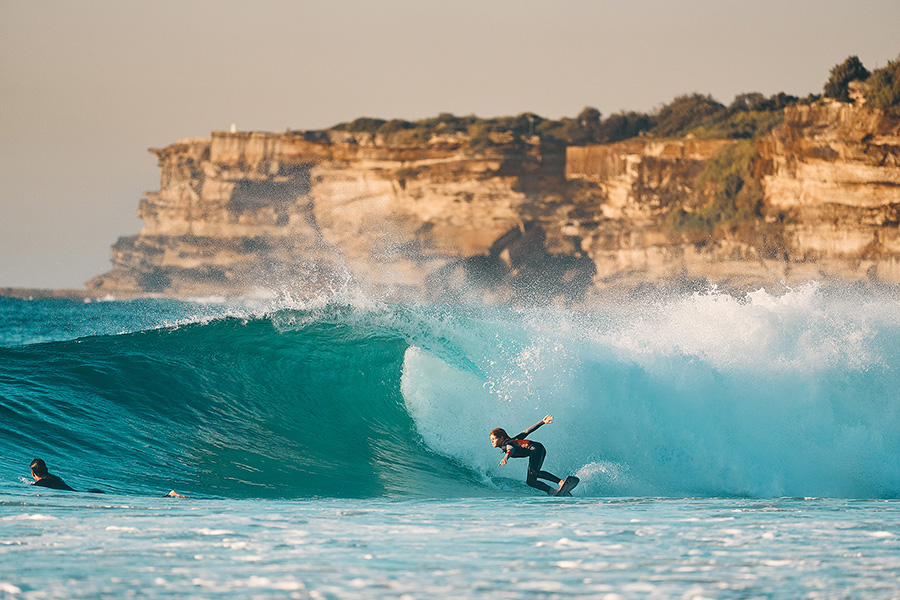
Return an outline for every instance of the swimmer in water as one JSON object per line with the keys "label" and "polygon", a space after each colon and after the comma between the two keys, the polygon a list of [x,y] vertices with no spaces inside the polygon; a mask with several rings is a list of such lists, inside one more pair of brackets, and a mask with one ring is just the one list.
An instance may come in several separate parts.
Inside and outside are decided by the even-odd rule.
{"label": "swimmer in water", "polygon": [[69,486],[59,477],[50,473],[44,461],[37,458],[32,461],[30,466],[32,475],[34,482],[30,485],[45,487],[58,490],[76,491]]}
{"label": "swimmer in water", "polygon": [[[50,473],[44,460],[36,458],[31,462],[30,468],[34,481],[31,485],[39,486],[57,490],[76,491],[68,485],[59,477]],[[166,494],[162,497],[189,498],[188,496],[177,493],[174,489]],[[91,493],[104,493],[102,490],[96,489],[85,490]]]}

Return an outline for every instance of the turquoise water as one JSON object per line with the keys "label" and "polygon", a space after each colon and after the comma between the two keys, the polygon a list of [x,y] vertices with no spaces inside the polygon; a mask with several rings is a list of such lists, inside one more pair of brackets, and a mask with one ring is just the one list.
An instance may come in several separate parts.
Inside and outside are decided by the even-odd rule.
{"label": "turquoise water", "polygon": [[[736,297],[716,292],[649,298],[590,311],[403,305],[344,298],[308,304],[279,300],[236,303],[153,300],[89,303],[0,299],[0,535],[0,598],[191,597],[399,598],[450,597],[832,598],[900,596],[900,375],[900,300],[886,294],[808,287]],[[524,460],[501,467],[486,434],[495,426],[520,431],[549,412],[556,420],[533,435],[549,449],[545,470],[583,480],[570,499],[547,498],[524,485]],[[104,495],[45,490],[27,486],[28,463],[40,456],[75,489],[102,488]],[[174,488],[191,499],[160,498]]]}
{"label": "turquoise water", "polygon": [[900,561],[900,505],[897,501],[701,499],[499,498],[453,499],[346,499],[170,501],[131,497],[88,498],[73,494],[2,501],[0,522],[1,596],[5,598],[165,598],[564,598],[897,598]]}

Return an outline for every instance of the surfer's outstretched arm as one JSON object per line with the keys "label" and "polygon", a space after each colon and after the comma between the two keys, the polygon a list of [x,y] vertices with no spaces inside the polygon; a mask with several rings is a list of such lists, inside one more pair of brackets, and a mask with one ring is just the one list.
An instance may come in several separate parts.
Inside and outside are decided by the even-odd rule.
{"label": "surfer's outstretched arm", "polygon": [[540,421],[527,429],[516,437],[525,437],[539,428],[544,424],[552,423],[553,419],[553,416],[548,414]]}

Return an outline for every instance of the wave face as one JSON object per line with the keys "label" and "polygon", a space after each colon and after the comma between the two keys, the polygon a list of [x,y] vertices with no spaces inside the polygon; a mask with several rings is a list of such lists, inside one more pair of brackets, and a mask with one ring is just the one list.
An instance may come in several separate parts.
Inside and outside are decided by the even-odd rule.
{"label": "wave face", "polygon": [[377,326],[375,313],[364,313],[361,321],[340,308],[315,315],[286,311],[259,318],[226,318],[159,329],[0,349],[0,421],[12,425],[4,437],[3,457],[18,455],[17,471],[34,456],[41,456],[76,489],[91,487],[123,492],[154,492],[176,486],[198,493],[235,497],[375,496],[398,494],[438,493],[445,487],[461,492],[472,476],[446,459],[421,448],[414,426],[405,409],[399,386],[407,342],[394,331]]}
{"label": "wave face", "polygon": [[[47,313],[33,322],[51,321],[64,312],[73,324],[53,339],[43,328],[29,337],[19,324],[0,349],[0,463],[5,473],[26,475],[30,458],[40,456],[73,487],[132,493],[156,493],[173,488],[196,494],[259,498],[419,496],[438,497],[527,492],[522,459],[499,468],[500,453],[488,445],[488,431],[499,426],[516,433],[552,412],[556,421],[532,435],[549,449],[545,470],[582,477],[576,494],[599,496],[803,496],[881,498],[900,495],[900,320],[896,298],[827,291],[812,285],[776,296],[761,291],[739,298],[715,292],[652,300],[588,312],[333,302],[325,306],[234,310],[173,303],[169,306],[116,303],[91,308],[80,325],[77,305],[30,303],[28,310]],[[123,331],[96,333],[105,310]],[[7,322],[23,305],[5,302],[0,307]],[[80,326],[91,336],[75,337]]]}

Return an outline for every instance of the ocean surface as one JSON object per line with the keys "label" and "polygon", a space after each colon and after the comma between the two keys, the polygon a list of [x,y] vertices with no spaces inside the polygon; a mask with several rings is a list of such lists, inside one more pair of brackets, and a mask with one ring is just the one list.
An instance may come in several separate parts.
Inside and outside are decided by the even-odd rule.
{"label": "ocean surface", "polygon": [[[634,298],[589,310],[398,304],[345,295],[306,302],[287,298],[103,301],[0,299],[0,598],[900,598],[900,296],[886,292],[829,288],[813,283],[794,289],[734,296],[714,290]],[[496,426],[518,433],[549,413],[556,419],[530,436],[548,447],[545,470],[582,479],[571,498],[550,498],[526,486],[524,459],[501,466],[487,435]],[[78,492],[30,487],[29,462],[37,456]],[[190,498],[163,498],[172,489]]]}

